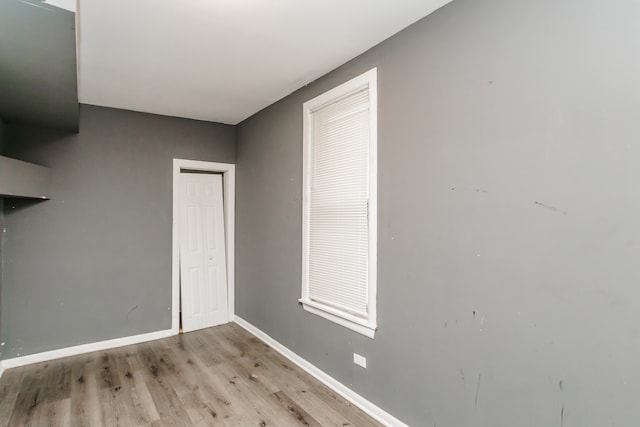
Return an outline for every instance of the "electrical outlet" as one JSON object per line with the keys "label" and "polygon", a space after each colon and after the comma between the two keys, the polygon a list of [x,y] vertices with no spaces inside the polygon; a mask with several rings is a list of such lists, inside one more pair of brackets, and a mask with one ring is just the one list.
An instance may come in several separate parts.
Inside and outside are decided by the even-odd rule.
{"label": "electrical outlet", "polygon": [[358,365],[366,369],[367,365],[367,362],[366,357],[354,353],[353,356],[353,360],[354,364]]}

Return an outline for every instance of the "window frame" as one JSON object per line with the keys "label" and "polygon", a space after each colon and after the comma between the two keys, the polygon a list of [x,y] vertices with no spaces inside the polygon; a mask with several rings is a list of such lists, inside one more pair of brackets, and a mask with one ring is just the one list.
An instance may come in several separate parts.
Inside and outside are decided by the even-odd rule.
{"label": "window frame", "polygon": [[[377,67],[366,72],[308,101],[303,104],[303,231],[302,254],[302,296],[299,300],[305,310],[341,325],[373,339],[377,328]],[[368,241],[369,245],[368,262],[368,287],[367,317],[363,318],[331,306],[310,299],[309,292],[309,255],[310,207],[313,135],[313,116],[314,112],[364,89],[366,87],[368,91],[369,101],[369,165],[368,230]]]}

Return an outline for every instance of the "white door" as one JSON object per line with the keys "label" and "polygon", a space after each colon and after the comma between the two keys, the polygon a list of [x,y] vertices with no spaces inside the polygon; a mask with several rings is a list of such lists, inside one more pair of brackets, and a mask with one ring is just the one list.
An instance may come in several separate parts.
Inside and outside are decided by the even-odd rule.
{"label": "white door", "polygon": [[181,173],[180,260],[182,329],[187,332],[228,322],[227,282],[224,227],[222,175],[198,173]]}

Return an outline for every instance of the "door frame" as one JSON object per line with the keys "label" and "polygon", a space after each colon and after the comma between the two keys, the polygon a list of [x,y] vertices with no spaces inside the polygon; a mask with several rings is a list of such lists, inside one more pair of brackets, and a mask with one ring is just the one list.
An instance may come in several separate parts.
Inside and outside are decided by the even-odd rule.
{"label": "door frame", "polygon": [[173,159],[173,204],[172,237],[172,317],[171,330],[173,334],[179,334],[180,290],[180,260],[179,256],[180,244],[180,175],[182,170],[222,173],[223,177],[223,199],[227,278],[227,298],[229,323],[234,320],[234,310],[235,246],[235,165],[233,164],[181,159]]}

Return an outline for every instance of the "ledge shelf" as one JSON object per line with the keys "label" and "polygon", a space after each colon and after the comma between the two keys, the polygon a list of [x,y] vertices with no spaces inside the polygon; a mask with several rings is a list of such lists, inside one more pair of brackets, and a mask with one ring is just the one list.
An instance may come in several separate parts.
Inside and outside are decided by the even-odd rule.
{"label": "ledge shelf", "polygon": [[0,197],[14,197],[27,198],[48,199],[50,187],[50,177],[51,173],[49,168],[6,157],[0,155]]}

